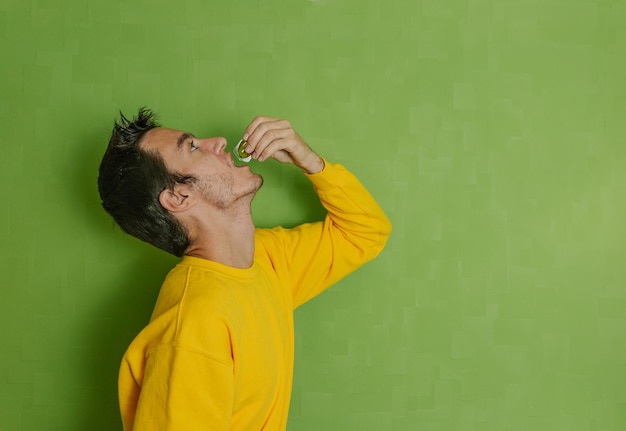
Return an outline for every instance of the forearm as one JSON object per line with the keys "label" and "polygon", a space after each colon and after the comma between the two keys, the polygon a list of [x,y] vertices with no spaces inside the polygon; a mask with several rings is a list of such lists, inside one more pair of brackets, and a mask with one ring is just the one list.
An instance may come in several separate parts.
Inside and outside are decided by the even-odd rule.
{"label": "forearm", "polygon": [[262,229],[258,231],[259,241],[272,258],[272,263],[279,276],[292,291],[294,308],[304,303],[379,254],[383,248],[391,231],[391,224],[381,208],[358,180],[342,166],[325,162],[325,168],[317,174],[308,175],[322,203],[328,212],[324,222],[306,223],[289,230],[279,227],[271,229]]}
{"label": "forearm", "polygon": [[373,258],[382,250],[391,231],[391,223],[377,202],[356,177],[341,165],[326,162],[323,170],[316,174],[308,175],[322,203],[328,212],[327,221],[331,223],[333,229],[340,230],[343,236],[356,248],[362,251],[364,260],[369,260]]}

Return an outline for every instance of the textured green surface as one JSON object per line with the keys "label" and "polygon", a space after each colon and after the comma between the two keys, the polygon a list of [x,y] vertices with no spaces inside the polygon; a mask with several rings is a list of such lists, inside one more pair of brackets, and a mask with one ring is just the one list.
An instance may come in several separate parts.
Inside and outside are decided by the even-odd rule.
{"label": "textured green surface", "polygon": [[[330,160],[344,162],[363,180],[391,217],[395,232],[381,257],[297,311],[296,370],[289,430],[560,431],[626,429],[626,130],[626,2],[620,1],[486,0],[414,1],[352,0],[270,1],[3,0],[0,4],[0,136],[3,203],[0,207],[0,430],[120,430],[116,401],[116,368],[126,346],[148,318],[160,281],[175,260],[120,233],[100,209],[95,184],[98,163],[118,108],[130,113],[143,104],[155,109],[166,124],[202,135],[220,134],[235,144],[253,115],[265,114],[288,118],[311,145]],[[305,179],[291,168],[252,162],[267,180],[253,207],[258,225],[293,225],[321,214]]]}

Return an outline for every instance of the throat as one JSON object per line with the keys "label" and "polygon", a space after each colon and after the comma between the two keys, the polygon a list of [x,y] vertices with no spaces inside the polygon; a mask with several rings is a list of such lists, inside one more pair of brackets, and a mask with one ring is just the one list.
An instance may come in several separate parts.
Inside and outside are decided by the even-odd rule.
{"label": "throat", "polygon": [[255,251],[254,238],[255,228],[251,221],[239,224],[231,221],[230,225],[224,228],[200,232],[185,253],[187,255],[213,261],[227,266],[244,269],[250,268],[253,264]]}

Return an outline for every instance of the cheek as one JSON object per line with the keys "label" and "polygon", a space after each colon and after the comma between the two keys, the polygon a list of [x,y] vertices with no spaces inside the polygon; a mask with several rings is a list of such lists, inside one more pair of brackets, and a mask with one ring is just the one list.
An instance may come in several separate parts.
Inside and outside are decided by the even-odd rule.
{"label": "cheek", "polygon": [[234,179],[231,175],[225,174],[215,174],[203,177],[197,182],[197,187],[207,201],[219,207],[225,206],[230,201],[234,191]]}

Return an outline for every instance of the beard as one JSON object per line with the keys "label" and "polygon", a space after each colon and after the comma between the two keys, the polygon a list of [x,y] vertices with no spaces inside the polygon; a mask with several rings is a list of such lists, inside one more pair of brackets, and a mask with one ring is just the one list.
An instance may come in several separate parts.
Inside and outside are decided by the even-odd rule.
{"label": "beard", "polygon": [[197,179],[196,185],[206,202],[220,209],[226,209],[234,203],[242,200],[251,202],[256,193],[263,185],[263,177],[258,174],[254,174],[253,180],[249,181],[247,185],[239,190],[236,187],[235,177],[227,173],[221,173]]}

